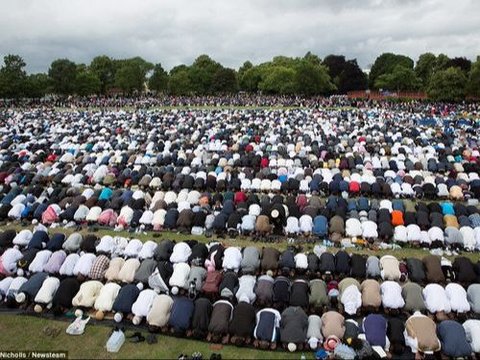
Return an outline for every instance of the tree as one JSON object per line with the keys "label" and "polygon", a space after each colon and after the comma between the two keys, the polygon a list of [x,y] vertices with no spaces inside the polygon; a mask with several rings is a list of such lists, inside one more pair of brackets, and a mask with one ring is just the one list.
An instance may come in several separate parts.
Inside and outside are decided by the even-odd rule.
{"label": "tree", "polygon": [[97,76],[100,81],[100,92],[105,95],[109,89],[114,85],[115,77],[115,73],[116,69],[113,60],[109,57],[105,55],[101,55],[103,56],[98,56],[94,58],[91,62],[89,67],[92,72]]}
{"label": "tree", "polygon": [[456,57],[451,59],[450,59],[447,66],[450,67],[457,67],[461,69],[467,75],[471,68],[472,62],[464,57]]}
{"label": "tree", "polygon": [[144,85],[145,77],[144,72],[139,64],[134,62],[126,62],[116,71],[115,80],[115,85],[121,89],[125,93],[130,94],[136,91],[142,92]]}
{"label": "tree", "polygon": [[431,77],[435,69],[436,63],[436,56],[432,53],[425,53],[420,55],[417,61],[415,68],[415,73],[422,83],[423,88],[426,88],[428,85]]}
{"label": "tree", "polygon": [[450,61],[450,59],[447,55],[443,54],[439,54],[436,59],[435,65],[433,71],[434,72],[435,72],[447,69]]}
{"label": "tree", "polygon": [[390,53],[385,53],[377,57],[371,69],[369,76],[369,88],[375,88],[375,83],[378,77],[384,74],[392,73],[397,65],[401,65],[407,68],[412,69],[414,64],[413,60],[407,56]]}
{"label": "tree", "polygon": [[338,81],[338,78],[344,69],[346,61],[344,56],[336,55],[328,55],[323,61],[323,63],[327,68],[330,76],[334,82]]}
{"label": "tree", "polygon": [[428,89],[428,94],[432,99],[442,101],[461,101],[465,96],[466,84],[467,80],[465,75],[459,67],[450,67],[446,69],[436,72],[432,76]]}
{"label": "tree", "polygon": [[81,96],[86,96],[90,95],[97,94],[101,91],[101,81],[98,76],[94,73],[90,71],[82,71],[77,73],[76,82],[76,86],[75,93]]}
{"label": "tree", "polygon": [[156,64],[154,68],[153,73],[148,82],[148,86],[150,90],[153,90],[159,92],[165,92],[168,88],[168,80],[169,82],[168,74],[163,68],[161,64],[159,63],[157,64]]}
{"label": "tree", "polygon": [[468,79],[467,86],[467,93],[471,96],[475,97],[480,98],[480,56],[478,56],[476,61],[472,64]]}
{"label": "tree", "polygon": [[296,68],[295,79],[295,83],[296,93],[310,96],[323,94],[327,94],[335,90],[335,87],[331,81],[327,71],[327,68],[321,65],[315,65],[315,63],[304,59],[300,63]]}
{"label": "tree", "polygon": [[48,93],[52,91],[52,81],[50,77],[46,74],[42,73],[34,74],[28,76],[26,80],[26,84],[25,95],[30,98],[40,98],[44,96]]}
{"label": "tree", "polygon": [[367,89],[368,83],[367,75],[361,70],[357,63],[356,59],[345,61],[343,70],[338,77],[338,92],[341,94],[345,94],[350,91],[363,90]]}
{"label": "tree", "polygon": [[270,94],[293,94],[296,89],[296,74],[294,70],[285,66],[275,66],[266,74],[265,78],[261,81],[259,85],[259,89],[264,92]]}
{"label": "tree", "polygon": [[413,69],[406,67],[402,65],[397,65],[391,73],[387,73],[382,75],[378,77],[375,83],[375,87],[379,89],[383,89],[397,91],[413,91],[418,89],[421,85],[421,81],[416,75]]}
{"label": "tree", "polygon": [[19,98],[24,96],[27,76],[24,69],[26,65],[22,57],[15,55],[6,55],[4,58],[4,64],[0,70],[0,97],[11,98]]}
{"label": "tree", "polygon": [[189,75],[188,71],[188,67],[185,66],[185,68],[175,69],[175,71],[172,70],[170,73],[168,88],[170,93],[173,95],[189,95],[192,91],[192,86]]}
{"label": "tree", "polygon": [[218,93],[233,93],[238,91],[238,83],[236,74],[235,70],[229,68],[225,68],[221,67],[223,68],[218,69],[214,75],[212,81],[212,88],[213,92]]}
{"label": "tree", "polygon": [[262,80],[264,72],[258,65],[254,67],[250,68],[244,72],[243,76],[241,76],[240,81],[240,89],[245,91],[254,93],[259,90],[259,85]]}
{"label": "tree", "polygon": [[213,93],[213,78],[215,74],[218,70],[222,68],[220,64],[216,62],[206,55],[200,55],[194,62],[191,66],[189,70],[189,74],[191,83],[194,91],[198,94],[209,94]]}
{"label": "tree", "polygon": [[59,59],[52,62],[49,70],[48,74],[52,80],[53,87],[53,91],[58,94],[65,95],[69,95],[74,93],[75,89],[75,83],[77,75],[77,67],[75,63],[67,59]]}

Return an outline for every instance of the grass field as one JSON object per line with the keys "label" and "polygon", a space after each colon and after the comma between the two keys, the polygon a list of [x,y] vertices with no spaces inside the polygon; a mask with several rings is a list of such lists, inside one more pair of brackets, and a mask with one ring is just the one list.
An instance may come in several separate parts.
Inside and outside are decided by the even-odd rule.
{"label": "grass field", "polygon": [[[291,354],[281,351],[270,352],[262,351],[251,348],[239,348],[232,346],[225,346],[218,348],[205,342],[183,339],[161,335],[157,335],[158,343],[150,345],[145,342],[139,343],[130,343],[127,338],[119,353],[109,353],[104,349],[111,330],[111,326],[93,325],[87,325],[84,335],[78,336],[71,336],[64,333],[68,323],[62,321],[48,320],[36,317],[21,315],[0,314],[0,351],[67,351],[69,358],[114,359],[175,359],[183,353],[189,356],[198,351],[203,354],[203,359],[209,359],[212,353],[220,353],[223,359],[299,359],[300,353]],[[60,334],[53,338],[44,334],[45,326],[61,329]],[[313,359],[313,355],[307,354],[307,358]],[[127,330],[127,336],[133,332]],[[148,334],[143,330],[143,336]]]}

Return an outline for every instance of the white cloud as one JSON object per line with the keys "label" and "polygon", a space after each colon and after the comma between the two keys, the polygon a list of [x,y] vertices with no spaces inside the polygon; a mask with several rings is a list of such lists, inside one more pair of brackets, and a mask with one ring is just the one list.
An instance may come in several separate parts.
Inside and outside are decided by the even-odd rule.
{"label": "white cloud", "polygon": [[473,59],[478,55],[480,47],[480,2],[473,0],[431,0],[417,1],[385,0],[341,0],[244,0],[240,1],[210,0],[164,0],[160,1],[146,0],[3,0],[0,4],[0,56],[13,52],[24,57],[31,72],[46,71],[53,59],[66,57],[78,62],[88,63],[95,55],[105,54],[118,58],[140,55],[153,63],[160,62],[167,68],[183,63],[190,63],[199,55],[205,53],[227,66],[238,67],[247,59],[256,63],[268,60],[275,55],[302,56],[309,50],[323,57],[331,53],[343,54],[348,58],[357,58],[361,66],[365,67],[384,51],[388,51],[405,54],[415,59],[423,52],[445,53],[451,56],[465,56]]}

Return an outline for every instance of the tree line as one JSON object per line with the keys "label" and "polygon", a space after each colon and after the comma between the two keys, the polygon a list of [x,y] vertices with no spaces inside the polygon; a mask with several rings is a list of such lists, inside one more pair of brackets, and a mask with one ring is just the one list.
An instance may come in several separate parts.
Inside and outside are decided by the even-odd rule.
{"label": "tree line", "polygon": [[450,58],[444,54],[436,55],[429,53],[421,54],[416,62],[407,56],[390,53],[384,53],[377,57],[368,75],[358,66],[356,59],[347,59],[342,55],[329,55],[323,59],[309,52],[303,57],[294,57],[277,56],[270,61],[255,65],[247,60],[238,70],[226,67],[206,55],[199,55],[191,65],[184,64],[176,66],[167,72],[160,63],[154,64],[139,57],[124,59],[114,59],[105,55],[95,57],[89,64],[78,64],[68,59],[57,59],[52,62],[47,73],[27,74],[25,61],[18,55],[6,55],[0,70],[0,98],[39,98],[48,94],[89,96],[90,95],[106,95],[117,91],[127,95],[149,91],[173,95],[204,95],[236,93],[240,91],[252,93],[313,96],[337,94],[345,94],[350,91],[362,90],[407,91],[424,91],[431,99],[446,101],[460,101],[467,96],[480,97],[480,56],[473,62],[463,57]]}

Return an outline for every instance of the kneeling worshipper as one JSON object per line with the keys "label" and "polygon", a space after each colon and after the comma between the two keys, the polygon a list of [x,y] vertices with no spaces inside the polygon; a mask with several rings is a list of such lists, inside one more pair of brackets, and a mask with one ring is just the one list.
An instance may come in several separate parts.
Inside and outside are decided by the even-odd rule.
{"label": "kneeling worshipper", "polygon": [[260,348],[264,350],[270,349],[275,351],[279,337],[281,315],[278,310],[271,308],[265,308],[257,312],[256,319],[256,325],[254,331],[254,346]]}
{"label": "kneeling worshipper", "polygon": [[480,284],[472,284],[468,287],[467,292],[467,298],[469,302],[472,311],[476,314],[480,314]]}
{"label": "kneeling worshipper", "polygon": [[5,295],[5,299],[4,300],[7,306],[7,307],[11,308],[16,307],[17,304],[16,300],[16,296],[18,293],[20,289],[28,280],[28,279],[22,276],[18,276],[14,278],[13,278],[7,291]]}
{"label": "kneeling worshipper", "polygon": [[56,317],[68,311],[72,306],[72,301],[75,296],[78,292],[80,288],[80,283],[76,277],[67,277],[61,281],[57,290],[52,300],[53,308],[53,312]]}
{"label": "kneeling worshipper", "polygon": [[213,307],[209,299],[202,297],[195,300],[194,306],[194,310],[192,318],[192,323],[191,330],[187,331],[187,336],[191,336],[197,339],[201,340],[206,338]]}
{"label": "kneeling worshipper", "polygon": [[329,304],[329,299],[327,293],[327,285],[324,280],[320,279],[312,279],[309,283],[309,299],[310,311],[315,313],[320,312],[318,313],[323,313],[323,309]]}
{"label": "kneeling worshipper", "polygon": [[147,317],[153,304],[155,299],[159,296],[154,290],[148,289],[143,289],[140,293],[138,297],[132,306],[132,312],[133,316],[132,321],[133,325],[139,325],[143,319]]}
{"label": "kneeling worshipper", "polygon": [[405,303],[404,307],[404,311],[409,313],[413,313],[417,311],[424,312],[426,308],[423,295],[423,288],[418,284],[414,282],[408,282],[402,286],[402,296]]}
{"label": "kneeling worshipper", "polygon": [[360,291],[360,284],[356,279],[352,278],[344,278],[338,285],[340,302],[342,306],[344,311],[349,315],[353,315],[357,313],[358,309],[362,306],[362,295]]}
{"label": "kneeling worshipper", "polygon": [[172,308],[174,300],[168,295],[162,294],[156,296],[152,303],[151,307],[147,315],[146,320],[148,324],[150,332],[156,332],[160,331],[164,332],[166,331]]}
{"label": "kneeling worshipper", "polygon": [[132,306],[137,299],[141,291],[140,287],[144,288],[143,285],[126,284],[122,286],[112,306],[113,313],[115,311],[114,318],[115,322],[119,323],[123,320],[124,316],[129,316],[132,312]]}
{"label": "kneeling worshipper", "polygon": [[463,323],[463,326],[465,330],[467,341],[469,342],[473,352],[476,353],[480,353],[480,320],[474,319],[469,319]]}
{"label": "kneeling worshipper", "polygon": [[38,313],[42,312],[45,307],[49,309],[53,306],[52,301],[55,294],[60,284],[60,280],[54,276],[46,278],[41,287],[37,293],[34,299],[35,306],[34,307],[34,312]]}
{"label": "kneeling worshipper", "polygon": [[102,288],[95,302],[94,307],[96,311],[95,316],[96,320],[103,320],[105,314],[111,312],[113,305],[120,290],[121,286],[115,283],[106,283]]}
{"label": "kneeling worshipper", "polygon": [[423,296],[425,300],[425,304],[428,311],[432,314],[436,316],[437,320],[441,321],[445,319],[451,310],[450,303],[447,297],[445,290],[441,285],[437,284],[428,284],[423,291]]}
{"label": "kneeling worshipper", "polygon": [[436,325],[434,321],[427,316],[422,314],[418,310],[406,320],[405,327],[405,344],[411,348],[412,353],[416,354],[416,358],[424,354],[433,354],[441,349],[441,343],[437,336]]}
{"label": "kneeling worshipper", "polygon": [[323,337],[321,332],[322,324],[320,316],[316,315],[310,315],[308,318],[307,339],[307,343],[312,351],[316,351],[323,341]]}
{"label": "kneeling worshipper", "polygon": [[[94,280],[90,280],[81,284],[79,291],[72,300],[72,304],[74,307],[86,309],[93,307],[96,300],[101,290],[104,285],[100,281]],[[83,314],[83,310],[77,309],[75,312],[76,316],[80,316]]]}
{"label": "kneeling worshipper", "polygon": [[252,341],[253,332],[256,324],[255,322],[256,318],[255,309],[252,304],[251,306],[250,300],[247,295],[244,294],[240,296],[238,304],[234,307],[232,319],[230,323],[229,328],[230,339],[231,343],[237,346],[249,345]]}
{"label": "kneeling worshipper", "polygon": [[339,313],[335,311],[328,311],[323,314],[321,318],[322,330],[322,334],[325,340],[332,336],[341,339],[344,337],[345,331],[345,318]]}
{"label": "kneeling worshipper", "polygon": [[214,303],[210,320],[208,328],[207,342],[220,343],[227,344],[229,341],[229,332],[228,334],[230,319],[231,321],[233,310],[233,306],[230,301],[221,299]]}
{"label": "kneeling worshipper", "polygon": [[[256,284],[254,289],[256,297],[256,304],[260,307],[267,307],[272,306],[273,300],[273,291],[274,279],[271,275],[267,274],[266,275],[262,275],[258,277]],[[272,275],[272,270],[268,272]]]}
{"label": "kneeling worshipper", "polygon": [[15,297],[16,302],[19,304],[28,303],[34,300],[38,292],[42,286],[44,281],[49,277],[47,273],[40,272],[33,275],[19,288],[18,292]]}
{"label": "kneeling worshipper", "polygon": [[387,335],[387,329],[388,325],[387,321],[383,315],[377,314],[371,314],[363,319],[362,326],[363,331],[365,338],[374,349],[375,351],[375,347],[379,347],[388,353],[390,346],[390,342]]}
{"label": "kneeling worshipper", "polygon": [[440,339],[441,345],[441,349],[443,354],[451,358],[463,358],[468,357],[472,355],[472,349],[470,344],[467,338],[466,332],[464,328],[459,322],[451,320],[444,320],[437,325],[437,333]]}
{"label": "kneeling worshipper", "polygon": [[404,300],[402,296],[402,289],[399,283],[394,281],[384,281],[381,285],[382,304],[385,312],[388,313],[399,313],[402,308],[403,308],[405,304]]}
{"label": "kneeling worshipper", "polygon": [[451,311],[458,314],[462,313],[466,313],[470,311],[470,305],[467,299],[467,293],[464,287],[459,284],[455,283],[450,283],[445,287],[445,291],[448,301],[449,299]]}
{"label": "kneeling worshipper", "polygon": [[308,325],[308,317],[303,309],[298,306],[290,306],[282,312],[280,326],[281,326],[280,331],[281,341],[284,348],[291,352],[295,352],[297,349],[302,351],[306,341]]}
{"label": "kneeling worshipper", "polygon": [[378,312],[382,302],[381,290],[380,285],[377,280],[371,279],[365,279],[361,284],[362,304],[362,308],[368,312]]}
{"label": "kneeling worshipper", "polygon": [[[9,276],[17,273],[17,262],[22,259],[23,255],[21,251],[16,247],[6,249],[0,258],[0,274],[5,276]],[[21,272],[20,276],[24,275]]]}
{"label": "kneeling worshipper", "polygon": [[173,297],[173,303],[169,319],[169,323],[170,329],[173,334],[182,336],[186,334],[187,330],[190,329],[192,318],[194,311],[194,304],[193,300],[187,297]]}

